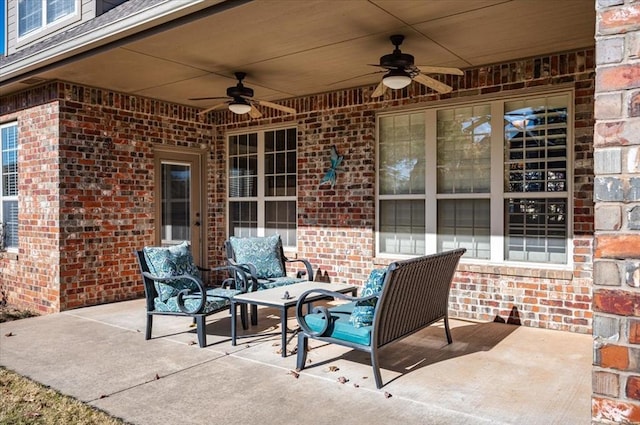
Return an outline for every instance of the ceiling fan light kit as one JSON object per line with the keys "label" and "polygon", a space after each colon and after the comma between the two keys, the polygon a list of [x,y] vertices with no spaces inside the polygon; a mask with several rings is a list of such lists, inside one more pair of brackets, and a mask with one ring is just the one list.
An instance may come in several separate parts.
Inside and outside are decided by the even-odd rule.
{"label": "ceiling fan light kit", "polygon": [[392,89],[401,89],[407,86],[411,83],[412,79],[407,73],[402,70],[390,70],[383,78],[382,83],[383,81],[384,85]]}
{"label": "ceiling fan light kit", "polygon": [[235,100],[229,104],[228,109],[232,112],[239,115],[245,114],[251,111],[251,105],[249,105],[246,101],[242,100],[238,101],[239,100]]}

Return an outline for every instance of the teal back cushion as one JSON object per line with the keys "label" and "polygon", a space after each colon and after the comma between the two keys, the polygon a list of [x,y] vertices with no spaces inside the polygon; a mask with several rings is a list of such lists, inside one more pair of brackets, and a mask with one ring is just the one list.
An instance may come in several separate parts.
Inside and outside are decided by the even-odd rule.
{"label": "teal back cushion", "polygon": [[[183,242],[175,246],[163,247],[144,247],[143,251],[150,273],[158,277],[169,277],[186,274],[199,279],[201,274],[194,262],[188,242]],[[165,302],[170,298],[176,296],[180,290],[186,289],[197,290],[198,288],[194,282],[188,279],[179,279],[169,284],[154,282],[156,290],[161,301]]]}
{"label": "teal back cushion", "polygon": [[285,276],[285,271],[283,261],[281,257],[281,240],[279,234],[265,237],[252,237],[246,238],[230,237],[230,241],[234,254],[236,262],[240,264],[251,264],[256,267],[257,272],[256,278],[261,279],[275,278]]}
{"label": "teal back cushion", "polygon": [[[350,321],[354,327],[361,327],[373,325],[372,324],[378,297],[363,301],[358,301],[353,308],[350,318]],[[363,287],[361,297],[365,297],[371,295],[379,294],[382,290],[387,270],[387,268],[378,268],[372,270]]]}

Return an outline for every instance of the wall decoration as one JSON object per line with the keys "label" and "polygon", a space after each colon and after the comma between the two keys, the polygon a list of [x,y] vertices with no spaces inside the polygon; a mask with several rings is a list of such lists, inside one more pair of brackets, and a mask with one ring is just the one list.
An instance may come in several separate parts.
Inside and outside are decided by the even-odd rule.
{"label": "wall decoration", "polygon": [[342,170],[338,168],[341,163],[343,159],[343,156],[339,154],[335,145],[331,146],[331,163],[330,167],[326,172],[319,185],[320,186],[329,183],[332,189],[336,182],[337,176],[337,172]]}

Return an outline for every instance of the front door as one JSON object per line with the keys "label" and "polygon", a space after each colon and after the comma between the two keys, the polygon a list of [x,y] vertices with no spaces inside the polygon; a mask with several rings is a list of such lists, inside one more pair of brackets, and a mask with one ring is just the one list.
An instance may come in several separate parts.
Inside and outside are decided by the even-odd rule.
{"label": "front door", "polygon": [[200,152],[169,150],[158,149],[155,153],[156,197],[155,214],[158,225],[156,232],[156,244],[166,246],[178,244],[184,241],[190,242],[194,261],[199,265],[204,265],[204,219],[202,205],[202,166],[203,156]]}

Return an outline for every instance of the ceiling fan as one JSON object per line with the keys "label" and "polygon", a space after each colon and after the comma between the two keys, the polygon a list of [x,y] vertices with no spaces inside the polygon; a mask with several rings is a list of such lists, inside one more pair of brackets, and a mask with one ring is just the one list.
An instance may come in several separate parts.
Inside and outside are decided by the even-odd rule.
{"label": "ceiling fan", "polygon": [[253,99],[254,90],[244,85],[242,81],[246,77],[246,73],[242,72],[235,72],[234,74],[238,82],[235,86],[227,88],[226,93],[227,97],[208,97],[192,98],[188,100],[204,100],[227,99],[227,101],[216,105],[199,112],[199,114],[204,114],[211,111],[227,108],[235,114],[242,114],[249,113],[252,118],[258,118],[262,117],[262,113],[255,106],[262,106],[271,108],[291,114],[295,114],[296,110],[292,108],[263,100]]}
{"label": "ceiling fan", "polygon": [[390,40],[395,48],[391,54],[383,55],[380,59],[379,64],[370,64],[373,66],[384,68],[386,73],[372,94],[372,97],[380,97],[386,92],[387,88],[396,89],[400,89],[409,85],[411,81],[415,81],[440,93],[447,93],[452,91],[452,87],[424,74],[435,73],[457,75],[464,75],[463,71],[457,68],[430,66],[416,66],[414,63],[414,56],[401,52],[400,47],[404,39],[404,35],[391,35]]}

